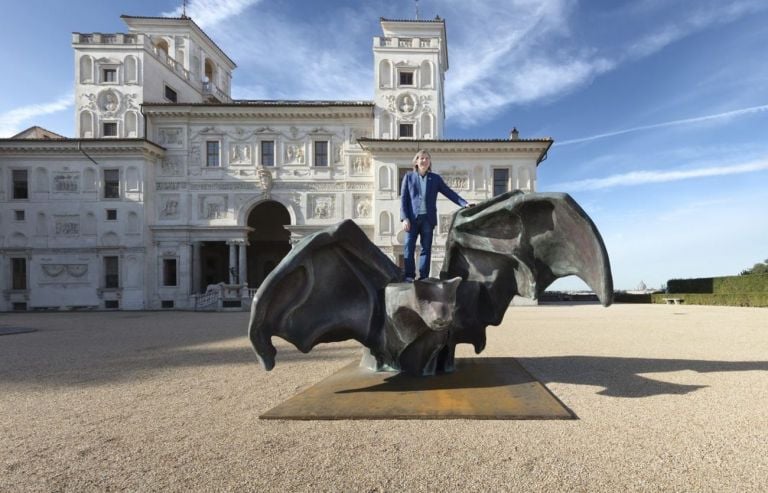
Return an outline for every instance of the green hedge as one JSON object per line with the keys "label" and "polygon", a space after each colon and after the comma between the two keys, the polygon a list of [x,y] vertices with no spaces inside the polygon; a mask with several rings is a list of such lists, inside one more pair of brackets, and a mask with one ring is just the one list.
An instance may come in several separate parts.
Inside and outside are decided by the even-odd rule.
{"label": "green hedge", "polygon": [[756,307],[768,307],[768,291],[761,293],[722,293],[718,294],[688,293],[656,293],[651,295],[653,303],[666,303],[663,298],[679,298],[683,299],[685,304],[704,305],[733,306]]}
{"label": "green hedge", "polygon": [[749,295],[763,293],[768,295],[768,274],[749,274],[751,275],[688,279],[673,279],[668,281],[667,286],[667,292],[671,294],[684,293],[717,294],[717,295],[732,294],[742,294]]}

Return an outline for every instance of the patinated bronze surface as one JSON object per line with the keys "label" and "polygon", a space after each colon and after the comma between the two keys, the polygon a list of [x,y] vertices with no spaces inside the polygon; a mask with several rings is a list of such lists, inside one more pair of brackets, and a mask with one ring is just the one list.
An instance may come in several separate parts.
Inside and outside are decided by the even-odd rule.
{"label": "patinated bronze surface", "polygon": [[455,346],[460,343],[471,343],[479,354],[485,347],[487,325],[499,325],[514,295],[536,298],[556,279],[575,274],[591,287],[605,306],[612,302],[612,281],[608,257],[598,230],[586,214],[569,195],[556,193],[524,193],[517,191],[504,194],[454,214],[446,245],[446,257],[439,278],[402,284],[402,274],[395,264],[374,245],[354,222],[349,220],[309,236],[296,246],[266,279],[254,297],[248,334],[260,360],[267,370],[274,368],[276,351],[270,340],[272,336],[282,337],[306,353],[318,344],[353,339],[368,348],[362,363],[370,369],[402,371],[412,375],[428,375],[453,371]]}

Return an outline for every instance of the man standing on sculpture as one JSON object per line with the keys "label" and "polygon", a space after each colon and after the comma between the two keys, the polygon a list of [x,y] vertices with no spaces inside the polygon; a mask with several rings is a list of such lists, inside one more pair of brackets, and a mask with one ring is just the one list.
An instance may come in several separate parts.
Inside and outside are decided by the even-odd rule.
{"label": "man standing on sculpture", "polygon": [[403,179],[401,186],[401,219],[406,235],[406,242],[404,251],[405,261],[405,282],[413,282],[415,275],[415,246],[417,237],[420,237],[421,251],[419,261],[419,278],[423,279],[429,277],[433,232],[437,222],[437,197],[438,191],[462,208],[470,205],[448,186],[438,174],[431,172],[431,157],[428,151],[420,150],[413,159],[414,171],[406,174]]}

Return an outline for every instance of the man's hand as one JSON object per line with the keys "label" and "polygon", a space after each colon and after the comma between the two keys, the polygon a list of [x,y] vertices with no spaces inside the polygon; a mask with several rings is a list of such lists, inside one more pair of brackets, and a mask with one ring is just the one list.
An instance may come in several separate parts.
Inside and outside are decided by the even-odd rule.
{"label": "man's hand", "polygon": [[403,229],[405,232],[409,232],[410,230],[410,223],[408,219],[404,219],[402,222]]}

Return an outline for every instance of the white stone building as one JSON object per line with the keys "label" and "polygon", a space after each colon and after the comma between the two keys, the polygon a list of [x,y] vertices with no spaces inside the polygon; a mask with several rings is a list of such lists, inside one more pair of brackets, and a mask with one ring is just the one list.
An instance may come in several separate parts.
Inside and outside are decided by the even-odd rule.
{"label": "white stone building", "polygon": [[[369,101],[267,101],[231,100],[230,91],[234,62],[189,18],[123,17],[129,32],[113,34],[72,34],[75,57],[76,139],[33,130],[0,142],[0,311],[75,308],[118,309],[199,308],[213,301],[220,306],[245,307],[250,294],[299,238],[346,218],[353,218],[394,262],[401,261],[404,238],[399,222],[399,184],[417,149],[430,150],[434,169],[469,202],[478,202],[509,189],[535,190],[536,170],[552,143],[551,138],[519,139],[515,130],[508,139],[444,139],[444,75],[449,65],[444,21],[381,20],[382,35],[374,38],[373,100]],[[443,199],[438,203],[439,223],[433,251],[432,275],[436,275],[443,259],[445,235],[455,204]],[[208,286],[219,284],[213,295],[202,296]]]}

